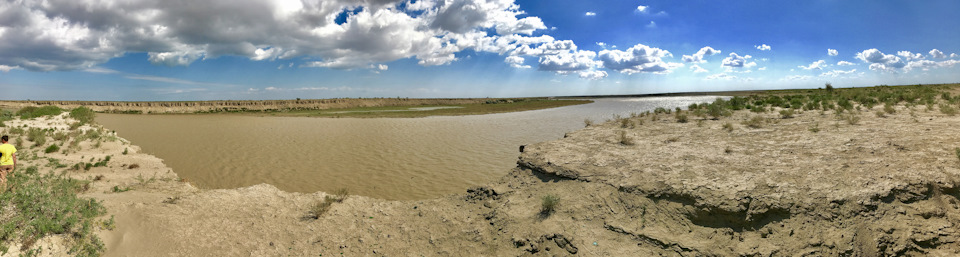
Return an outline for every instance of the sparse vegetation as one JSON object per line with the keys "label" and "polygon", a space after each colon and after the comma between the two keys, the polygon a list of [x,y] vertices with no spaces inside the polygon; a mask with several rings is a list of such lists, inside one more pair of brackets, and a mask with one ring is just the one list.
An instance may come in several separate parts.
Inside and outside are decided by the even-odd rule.
{"label": "sparse vegetation", "polygon": [[589,119],[584,119],[584,121],[585,127],[589,127],[589,126],[593,125],[593,121]]}
{"label": "sparse vegetation", "polygon": [[821,129],[819,127],[819,123],[815,123],[814,126],[809,128],[809,132],[810,131],[814,133],[817,133],[821,131]]}
{"label": "sparse vegetation", "polygon": [[958,113],[957,109],[948,104],[942,104],[939,106],[940,112],[949,116],[954,116]]}
{"label": "sparse vegetation", "polygon": [[31,107],[26,107],[22,108],[16,112],[17,117],[18,115],[23,120],[35,118],[39,117],[48,116],[58,115],[62,113],[64,109],[54,106]]}
{"label": "sparse vegetation", "polygon": [[97,218],[106,212],[105,208],[96,200],[79,198],[77,194],[89,188],[88,181],[72,179],[63,175],[47,174],[41,175],[35,167],[27,167],[25,171],[12,173],[8,182],[12,188],[17,188],[0,194],[0,204],[4,209],[4,218],[0,223],[0,253],[6,253],[11,242],[21,242],[23,250],[29,253],[38,253],[41,249],[33,247],[39,239],[49,235],[64,234],[73,240],[67,240],[69,253],[78,256],[98,256],[104,252],[104,244],[93,231]]}
{"label": "sparse vegetation", "polygon": [[688,118],[686,114],[684,114],[680,111],[677,111],[675,115],[675,117],[678,123],[684,123],[688,122]]}
{"label": "sparse vegetation", "polygon": [[755,116],[750,119],[742,122],[742,124],[750,128],[755,128],[753,129],[761,128],[765,122],[765,119],[760,116]]}
{"label": "sparse vegetation", "polygon": [[722,125],[722,127],[723,129],[729,132],[732,132],[734,129],[733,124],[729,122],[727,122]]}
{"label": "sparse vegetation", "polygon": [[82,106],[74,109],[70,111],[69,116],[77,121],[82,124],[90,124],[94,122],[95,117],[95,113],[92,109]]}
{"label": "sparse vegetation", "polygon": [[543,214],[547,215],[555,211],[557,206],[559,205],[560,199],[560,198],[554,195],[549,194],[544,196],[541,199],[541,208],[540,213]]}
{"label": "sparse vegetation", "polygon": [[787,110],[782,110],[779,112],[781,116],[781,118],[786,119],[793,118],[795,113],[796,112],[792,109],[785,109]]}
{"label": "sparse vegetation", "polygon": [[892,114],[896,113],[896,109],[893,106],[893,105],[888,102],[884,104],[884,108],[883,111],[888,114]]}
{"label": "sparse vegetation", "polygon": [[631,146],[629,145],[634,145],[635,143],[632,138],[629,137],[626,132],[627,131],[619,131],[618,134],[618,142],[622,145]]}
{"label": "sparse vegetation", "polygon": [[960,147],[956,148],[955,149],[955,153],[959,161],[960,159]]}
{"label": "sparse vegetation", "polygon": [[51,144],[51,145],[47,147],[44,151],[44,152],[49,154],[50,153],[56,152],[60,150],[59,146],[58,146],[55,144]]}
{"label": "sparse vegetation", "polygon": [[318,201],[313,204],[310,208],[308,212],[308,217],[315,219],[318,219],[327,212],[328,212],[334,203],[341,203],[349,196],[349,192],[346,188],[342,188],[335,191],[333,195],[326,195],[323,200]]}

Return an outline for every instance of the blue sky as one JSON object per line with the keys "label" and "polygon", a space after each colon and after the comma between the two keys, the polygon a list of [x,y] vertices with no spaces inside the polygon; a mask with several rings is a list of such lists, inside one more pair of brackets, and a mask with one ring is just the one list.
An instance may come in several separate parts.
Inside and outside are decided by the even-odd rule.
{"label": "blue sky", "polygon": [[30,0],[0,3],[0,99],[117,100],[187,100],[367,97],[496,97],[620,94],[820,87],[828,81],[839,87],[960,82],[960,20],[951,18],[960,7],[960,1],[916,1],[593,1],[431,0],[409,1],[379,0],[221,0],[196,1]]}

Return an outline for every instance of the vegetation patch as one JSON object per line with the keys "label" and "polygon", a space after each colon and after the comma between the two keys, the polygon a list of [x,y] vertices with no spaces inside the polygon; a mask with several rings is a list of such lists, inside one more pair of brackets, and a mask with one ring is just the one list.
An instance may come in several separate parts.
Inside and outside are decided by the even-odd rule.
{"label": "vegetation patch", "polygon": [[82,124],[90,124],[94,122],[95,117],[95,113],[92,109],[82,106],[74,109],[70,111],[69,116],[70,117],[76,120]]}
{"label": "vegetation patch", "polygon": [[8,184],[9,189],[0,193],[0,207],[4,212],[4,219],[0,220],[0,255],[9,251],[12,242],[20,242],[22,251],[37,253],[41,250],[34,245],[39,239],[49,235],[62,234],[69,236],[69,253],[79,256],[98,256],[104,252],[104,243],[93,233],[97,218],[106,212],[105,208],[98,202],[92,199],[82,199],[76,195],[90,188],[87,181],[72,179],[63,175],[39,174],[36,167],[28,167],[24,171],[11,174]]}
{"label": "vegetation patch", "polygon": [[36,107],[30,106],[32,107],[26,107],[22,108],[16,112],[16,115],[20,117],[23,120],[29,119],[46,116],[52,116],[61,114],[64,110],[56,106],[48,106]]}
{"label": "vegetation patch", "polygon": [[544,196],[541,199],[541,206],[540,213],[546,215],[548,215],[554,212],[559,204],[560,200],[560,198],[554,195],[549,194]]}

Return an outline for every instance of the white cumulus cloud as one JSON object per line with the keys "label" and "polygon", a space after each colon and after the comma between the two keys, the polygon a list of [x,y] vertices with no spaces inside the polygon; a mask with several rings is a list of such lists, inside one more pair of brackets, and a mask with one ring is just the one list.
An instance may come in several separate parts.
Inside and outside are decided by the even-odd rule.
{"label": "white cumulus cloud", "polygon": [[817,61],[816,61],[807,66],[798,66],[798,67],[803,69],[806,70],[818,69],[819,70],[826,67],[827,66],[825,61],[823,60],[819,60]]}
{"label": "white cumulus cloud", "polygon": [[756,62],[747,61],[753,57],[749,55],[741,56],[734,52],[731,52],[728,57],[722,60],[721,67],[740,68],[748,68],[756,66]]}
{"label": "white cumulus cloud", "polygon": [[762,45],[755,45],[755,48],[762,51],[768,51],[772,49],[771,46],[764,44],[760,44]]}
{"label": "white cumulus cloud", "polygon": [[640,5],[637,7],[637,11],[642,12],[646,12],[649,6]]}
{"label": "white cumulus cloud", "polygon": [[517,68],[530,68],[532,67],[528,65],[524,65],[525,58],[518,56],[507,56],[504,61],[512,67]]}
{"label": "white cumulus cloud", "polygon": [[690,66],[690,70],[691,70],[695,73],[702,73],[709,72],[709,71],[703,68],[696,64]]}
{"label": "white cumulus cloud", "polygon": [[827,49],[827,52],[829,56],[837,56],[838,54],[838,50],[834,49]]}
{"label": "white cumulus cloud", "polygon": [[713,48],[709,46],[705,46],[692,55],[683,55],[681,59],[685,62],[705,63],[704,56],[709,56],[722,53],[721,51]]}
{"label": "white cumulus cloud", "polygon": [[677,63],[666,62],[662,60],[663,57],[672,56],[668,51],[653,47],[650,47],[642,44],[638,44],[624,51],[616,50],[601,50],[598,57],[604,68],[627,74],[638,73],[652,73],[663,74],[671,72],[672,69],[683,66],[683,64]]}
{"label": "white cumulus cloud", "polygon": [[851,62],[845,61],[840,61],[835,65],[842,66],[854,65],[856,64]]}
{"label": "white cumulus cloud", "polygon": [[584,79],[597,80],[602,79],[608,76],[608,73],[605,71],[592,70],[588,70],[586,71],[582,71],[578,73],[579,77]]}
{"label": "white cumulus cloud", "polygon": [[920,53],[913,53],[909,51],[898,51],[897,55],[898,55],[905,58],[908,61],[920,59],[924,59],[924,56]]}
{"label": "white cumulus cloud", "polygon": [[596,13],[594,12],[587,12],[586,11],[585,16],[596,16]]}
{"label": "white cumulus cloud", "polygon": [[929,53],[931,57],[940,59],[948,57],[944,54],[944,53],[937,49],[932,49]]}
{"label": "white cumulus cloud", "polygon": [[856,58],[861,60],[866,63],[870,64],[869,68],[872,70],[885,71],[893,71],[900,68],[904,67],[906,65],[901,58],[894,55],[889,54],[885,54],[875,48],[873,48],[857,53]]}

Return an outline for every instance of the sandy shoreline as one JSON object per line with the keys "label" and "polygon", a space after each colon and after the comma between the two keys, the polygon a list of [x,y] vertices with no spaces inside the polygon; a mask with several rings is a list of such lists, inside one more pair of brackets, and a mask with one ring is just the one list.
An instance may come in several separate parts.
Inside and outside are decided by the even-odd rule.
{"label": "sandy shoreline", "polygon": [[[787,119],[773,113],[757,114],[741,111],[728,118],[678,123],[671,114],[632,118],[636,126],[624,129],[619,122],[600,123],[569,134],[563,139],[525,146],[515,169],[496,182],[437,199],[405,201],[388,201],[352,195],[315,220],[307,212],[327,193],[287,193],[265,184],[236,189],[200,190],[183,181],[158,158],[142,153],[123,138],[96,146],[85,141],[78,152],[45,154],[35,147],[21,150],[38,152],[38,158],[22,162],[48,172],[56,170],[46,165],[51,158],[67,165],[109,155],[113,157],[107,166],[84,171],[67,171],[71,177],[95,180],[82,196],[101,200],[116,221],[116,229],[97,232],[106,244],[106,256],[329,256],[341,253],[348,256],[449,256],[453,255],[494,256],[551,255],[621,256],[786,255],[912,255],[949,256],[958,254],[960,211],[960,164],[952,149],[960,146],[960,118],[916,107],[897,106],[898,112],[882,118],[865,109],[858,125],[847,124],[828,112],[807,111]],[[8,121],[6,126],[63,127],[70,123],[62,117],[25,121]],[[63,255],[63,235],[40,240],[45,256]],[[556,195],[561,200],[552,215],[541,214],[541,196]],[[758,115],[766,120],[760,128],[749,128],[740,123]],[[621,130],[636,143],[624,146],[617,139]],[[735,125],[731,132],[722,127],[728,122]],[[116,193],[115,187],[131,189]]]}

